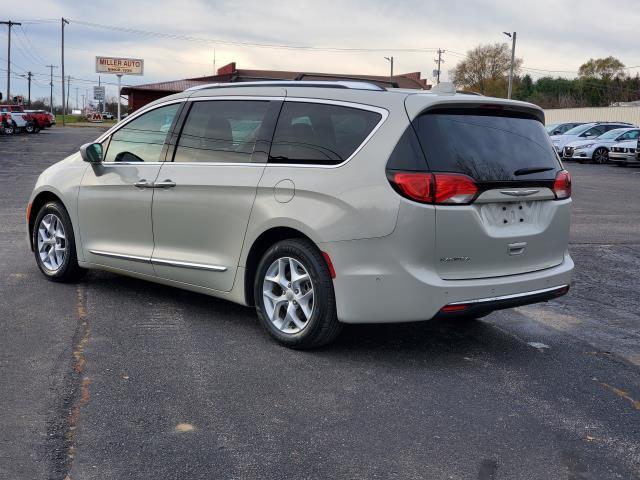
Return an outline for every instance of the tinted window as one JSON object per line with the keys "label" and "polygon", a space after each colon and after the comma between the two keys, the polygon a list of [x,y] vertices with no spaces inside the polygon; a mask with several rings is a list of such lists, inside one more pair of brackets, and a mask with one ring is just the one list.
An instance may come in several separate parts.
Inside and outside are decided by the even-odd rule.
{"label": "tinted window", "polygon": [[640,134],[640,130],[633,130],[625,133],[621,136],[620,136],[619,140],[633,140],[638,138]]}
{"label": "tinted window", "polygon": [[269,162],[289,163],[338,164],[347,159],[362,143],[381,119],[381,115],[375,112],[342,106],[317,103],[293,102],[285,102],[276,126]]}
{"label": "tinted window", "polygon": [[[477,181],[553,180],[560,166],[555,152],[541,122],[526,116],[499,116],[476,110],[453,109],[429,112],[418,117],[415,122],[419,139],[425,154],[429,167],[434,171],[462,173],[470,176]],[[548,171],[516,175],[517,171],[529,168],[550,168]]]}
{"label": "tinted window", "polygon": [[605,132],[607,130],[604,126],[600,125],[591,128],[584,132],[583,136],[585,137],[589,136],[593,137],[598,136]]}
{"label": "tinted window", "polygon": [[269,101],[263,101],[219,100],[221,101],[204,101],[194,102],[181,134],[174,159],[175,162],[250,162],[258,135],[269,106]]}
{"label": "tinted window", "polygon": [[156,162],[164,160],[161,156],[164,143],[180,104],[173,104],[158,108],[144,114],[131,121],[114,133],[109,144],[105,158],[105,162],[130,162],[137,161]]}

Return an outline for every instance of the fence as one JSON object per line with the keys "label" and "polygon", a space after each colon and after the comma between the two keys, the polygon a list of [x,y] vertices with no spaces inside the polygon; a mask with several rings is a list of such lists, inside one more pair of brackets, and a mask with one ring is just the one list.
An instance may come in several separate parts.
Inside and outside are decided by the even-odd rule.
{"label": "fence", "polygon": [[591,108],[548,109],[544,111],[545,115],[545,120],[547,124],[564,122],[618,121],[632,123],[635,125],[640,125],[640,107],[595,107]]}

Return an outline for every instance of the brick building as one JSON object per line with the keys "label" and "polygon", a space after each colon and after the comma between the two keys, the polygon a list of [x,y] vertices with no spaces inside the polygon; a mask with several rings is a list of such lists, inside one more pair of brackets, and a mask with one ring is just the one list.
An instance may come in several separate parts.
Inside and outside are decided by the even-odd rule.
{"label": "brick building", "polygon": [[[149,103],[162,97],[183,91],[188,88],[209,83],[238,82],[278,80],[365,80],[385,86],[390,86],[389,76],[358,75],[336,74],[263,70],[237,69],[236,63],[232,62],[218,69],[216,75],[184,79],[165,82],[123,87],[122,95],[128,95],[129,107],[130,111],[136,110]],[[420,71],[392,76],[393,86],[412,89],[431,89],[426,79],[421,78]]]}

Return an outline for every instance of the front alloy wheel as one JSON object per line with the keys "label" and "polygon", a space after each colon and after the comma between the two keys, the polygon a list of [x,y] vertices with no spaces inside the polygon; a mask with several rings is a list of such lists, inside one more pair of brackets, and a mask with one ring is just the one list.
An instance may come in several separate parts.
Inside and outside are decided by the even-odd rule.
{"label": "front alloy wheel", "polygon": [[37,251],[43,266],[52,273],[56,272],[63,266],[67,251],[67,241],[64,226],[61,220],[54,214],[51,213],[44,216],[39,223],[37,233]]}
{"label": "front alloy wheel", "polygon": [[594,163],[601,164],[605,164],[608,160],[608,152],[605,148],[601,147],[597,149],[596,149],[593,154],[593,159]]}
{"label": "front alloy wheel", "polygon": [[33,224],[32,235],[32,245],[38,267],[48,280],[59,282],[69,282],[78,280],[86,272],[78,264],[76,252],[73,228],[66,209],[58,202],[52,201],[40,208]]}

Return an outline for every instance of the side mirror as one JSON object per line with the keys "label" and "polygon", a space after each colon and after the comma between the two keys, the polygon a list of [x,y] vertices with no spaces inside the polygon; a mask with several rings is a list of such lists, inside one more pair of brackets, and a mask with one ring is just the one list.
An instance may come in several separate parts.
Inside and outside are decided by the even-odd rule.
{"label": "side mirror", "polygon": [[90,163],[101,163],[103,159],[103,151],[101,143],[89,143],[81,146],[80,151],[81,156],[84,161]]}

